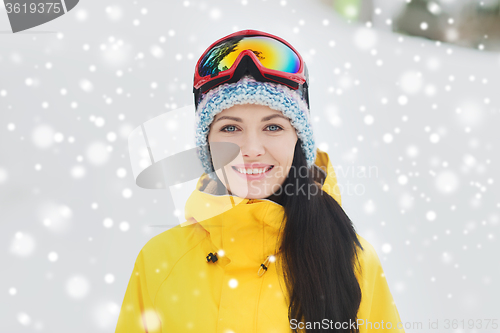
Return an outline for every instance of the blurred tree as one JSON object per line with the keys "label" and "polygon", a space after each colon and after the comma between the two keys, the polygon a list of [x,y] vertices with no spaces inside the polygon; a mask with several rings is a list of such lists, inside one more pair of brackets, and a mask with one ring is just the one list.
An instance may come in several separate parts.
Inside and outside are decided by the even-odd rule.
{"label": "blurred tree", "polygon": [[453,42],[460,45],[469,47],[482,49],[490,51],[500,51],[500,0],[495,0],[478,3],[468,3],[462,7],[457,24],[457,37]]}
{"label": "blurred tree", "polygon": [[[445,1],[435,0],[404,0],[398,1],[392,0],[319,0],[323,3],[331,7],[340,15],[349,21],[366,22],[374,22],[374,1],[378,8],[385,7],[385,12],[391,16],[395,11],[400,10],[392,19],[392,31],[398,33],[425,38],[457,45],[490,51],[500,51],[500,0],[482,0],[478,1],[464,0]],[[385,24],[386,20],[379,20],[380,24]]]}
{"label": "blurred tree", "polygon": [[333,7],[335,11],[348,20],[364,22],[372,20],[373,10],[373,0],[321,0],[321,2]]}
{"label": "blurred tree", "polygon": [[483,50],[494,51],[500,50],[500,0],[486,0],[478,2],[467,1],[451,3],[450,10],[455,9],[449,12],[443,10],[439,1],[423,0],[411,0],[396,17],[393,21],[393,31],[409,35],[424,37],[430,39]]}
{"label": "blurred tree", "polygon": [[442,9],[436,2],[428,0],[413,0],[408,3],[393,21],[393,31],[399,33],[416,36],[419,36],[434,40],[444,40],[443,21],[444,14]]}

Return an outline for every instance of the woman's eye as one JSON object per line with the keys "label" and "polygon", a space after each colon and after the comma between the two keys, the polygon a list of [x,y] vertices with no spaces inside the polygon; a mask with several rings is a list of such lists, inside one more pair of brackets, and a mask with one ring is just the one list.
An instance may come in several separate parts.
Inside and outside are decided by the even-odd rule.
{"label": "woman's eye", "polygon": [[[226,132],[234,132],[237,130],[236,126],[232,125],[228,125],[224,127],[219,131]],[[269,131],[276,132],[284,129],[281,126],[273,124],[274,125],[268,125],[267,128],[269,128]]]}
{"label": "woman's eye", "polygon": [[233,128],[235,129],[236,127],[232,125],[230,125],[223,127],[221,130],[221,131],[226,132],[234,132],[234,130],[227,130],[229,131],[225,130],[229,128]]}
{"label": "woman's eye", "polygon": [[[282,130],[284,129],[280,126],[276,125],[272,124],[274,125],[270,125],[267,127],[272,129],[270,130],[274,132],[281,130]],[[273,129],[274,127],[274,131]]]}

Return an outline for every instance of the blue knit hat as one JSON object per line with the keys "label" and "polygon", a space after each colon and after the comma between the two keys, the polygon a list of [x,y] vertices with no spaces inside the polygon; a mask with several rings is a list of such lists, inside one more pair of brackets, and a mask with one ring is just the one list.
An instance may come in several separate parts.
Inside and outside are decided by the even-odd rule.
{"label": "blue knit hat", "polygon": [[210,124],[218,113],[237,104],[257,104],[267,106],[275,110],[281,111],[291,121],[291,125],[296,129],[297,136],[302,142],[301,147],[307,159],[307,167],[309,168],[314,164],[316,157],[316,151],[309,111],[307,104],[299,91],[293,90],[284,85],[268,82],[262,82],[256,81],[251,75],[245,75],[236,83],[223,84],[216,87],[201,96],[200,102],[196,110],[195,132],[198,157],[199,157],[205,171],[213,179],[215,179],[214,170],[207,144]]}

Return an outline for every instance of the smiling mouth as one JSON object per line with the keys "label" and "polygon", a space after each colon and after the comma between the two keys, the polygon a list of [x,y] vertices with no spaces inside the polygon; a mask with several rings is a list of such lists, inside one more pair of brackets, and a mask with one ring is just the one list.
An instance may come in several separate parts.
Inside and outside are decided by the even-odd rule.
{"label": "smiling mouth", "polygon": [[[248,173],[246,172],[251,170],[249,169],[245,169],[241,168],[239,169],[234,166],[232,166],[233,170],[241,174],[250,175],[256,175],[261,174],[267,172],[273,168],[274,168],[274,165],[272,165],[266,168],[252,169],[251,169],[252,171]],[[256,171],[255,173],[253,172]]]}

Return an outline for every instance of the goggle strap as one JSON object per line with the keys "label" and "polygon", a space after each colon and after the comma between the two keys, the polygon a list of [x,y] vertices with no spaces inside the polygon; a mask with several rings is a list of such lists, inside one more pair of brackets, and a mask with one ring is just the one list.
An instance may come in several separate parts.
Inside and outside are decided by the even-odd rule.
{"label": "goggle strap", "polygon": [[212,80],[207,83],[201,87],[200,86],[200,90],[202,93],[206,93],[209,90],[218,85],[223,83],[227,83],[230,81],[226,82],[225,81],[231,76],[227,75],[225,75],[218,78]]}
{"label": "goggle strap", "polygon": [[265,76],[274,81],[279,81],[277,82],[282,83],[292,87],[295,90],[299,88],[299,84],[297,82],[284,78],[269,74],[265,74]]}

